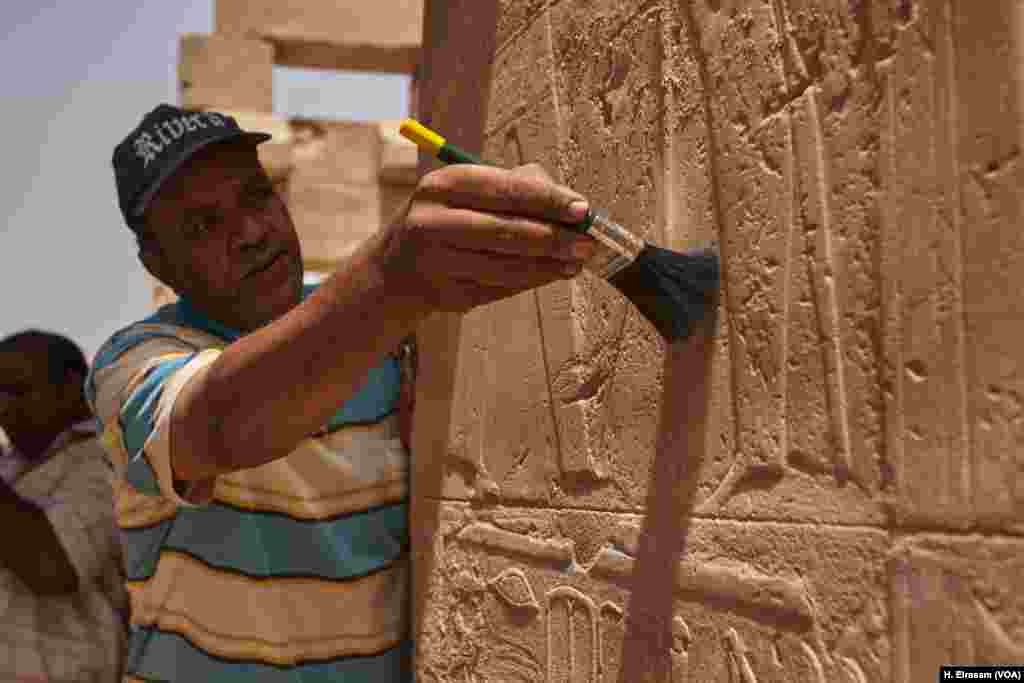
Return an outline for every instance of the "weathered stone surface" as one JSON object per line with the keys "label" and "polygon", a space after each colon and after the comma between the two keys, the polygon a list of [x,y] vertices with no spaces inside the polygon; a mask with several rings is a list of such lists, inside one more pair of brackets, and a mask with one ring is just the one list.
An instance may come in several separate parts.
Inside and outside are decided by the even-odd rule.
{"label": "weathered stone surface", "polygon": [[303,67],[411,73],[418,62],[423,22],[423,0],[381,0],[371,3],[310,2],[306,0],[218,0],[215,4],[215,25],[218,33],[255,37],[273,43],[276,49],[276,63]]}
{"label": "weathered stone surface", "polygon": [[887,441],[894,485],[893,514],[898,523],[939,521],[954,527],[965,527],[971,523],[969,467],[965,405],[963,282],[959,235],[962,226],[951,134],[952,120],[949,63],[949,24],[944,21],[935,26],[943,36],[936,45],[938,60],[925,55],[922,32],[931,32],[925,15],[910,29],[899,32],[893,44],[894,54],[881,70],[886,86],[882,119],[883,179],[884,186],[882,264],[886,326]]}
{"label": "weathered stone surface", "polygon": [[334,263],[364,239],[381,227],[380,192],[377,177],[380,154],[380,143],[376,125],[356,122],[297,119],[290,122],[292,134],[291,154],[293,166],[287,181],[286,200],[299,234],[305,262],[320,267]]}
{"label": "weathered stone surface", "polygon": [[417,165],[418,157],[418,148],[414,144],[399,134],[400,121],[379,121],[377,125],[379,144],[379,156],[378,179],[382,184],[405,185],[415,185],[418,179]]}
{"label": "weathered stone surface", "polygon": [[977,536],[921,535],[899,539],[892,551],[889,567],[892,601],[891,633],[894,683],[935,680],[940,666],[958,663],[985,665],[1019,664],[1024,661],[1024,541]]}
{"label": "weathered stone surface", "polygon": [[[460,503],[440,503],[431,544],[433,574],[418,579],[427,604],[418,652],[418,675],[425,680],[454,681],[468,680],[610,682],[621,680],[698,681],[890,681],[890,661],[885,569],[886,535],[878,531],[776,524],[697,521],[690,527],[683,552],[661,558],[670,571],[660,573],[660,585],[638,585],[632,578],[641,571],[644,520],[638,516],[511,508],[476,510]],[[643,662],[622,659],[636,639],[658,641]],[[651,594],[669,607],[663,616],[636,614]]]}
{"label": "weathered stone surface", "polygon": [[[752,96],[704,96],[703,82],[718,65],[743,63],[742,20],[717,27],[724,56],[708,63],[695,15],[648,3],[642,6],[561,4],[529,25],[496,61],[485,157],[508,166],[536,160],[636,231],[679,249],[723,235],[728,279],[718,333],[713,416],[705,435],[710,451],[701,485],[702,510],[731,516],[877,522],[883,513],[873,497],[881,486],[877,387],[874,356],[847,361],[838,343],[845,330],[871,324],[877,316],[877,282],[862,270],[877,241],[872,232],[871,149],[864,161],[861,138],[816,120],[818,104],[811,94],[763,117],[762,105],[733,115],[727,108]],[[487,471],[488,490],[501,497],[630,510],[642,505],[658,428],[662,346],[654,334],[614,289],[586,275],[570,283],[556,283],[537,291],[538,316],[550,393],[524,394],[525,403],[508,412],[510,395],[480,390],[458,397],[449,434],[458,441],[459,472],[438,495],[464,497],[478,489],[458,482]],[[489,441],[502,424],[485,428],[475,415],[482,410],[521,416],[522,422],[543,425],[554,419],[558,431],[555,462],[506,453]],[[825,226],[844,237],[833,253],[823,249],[821,197],[834,194],[821,177],[830,179],[844,203],[841,226]],[[551,76],[556,87],[533,102],[518,86],[529,63],[560,66]],[[466,319],[482,326],[496,326],[499,341],[513,334],[502,330],[533,326],[529,306],[518,323],[493,306]],[[463,367],[504,366],[502,344],[484,360],[481,344],[462,344]],[[850,97],[850,119],[871,120],[873,90]],[[780,60],[762,78],[767,102],[784,83]],[[773,14],[759,9],[755,19],[770,33]],[[826,283],[830,267],[839,272],[841,295]],[[836,161],[826,151],[825,130],[831,130]],[[514,472],[519,484],[504,481],[493,472]],[[462,385],[473,388],[477,372],[468,371]],[[751,117],[746,129],[732,124],[736,116]],[[839,316],[843,299],[850,299],[850,316]],[[543,57],[549,31],[554,58]],[[579,46],[574,41],[585,34],[600,37]],[[846,380],[832,369],[842,357]],[[827,177],[820,167],[822,157],[831,161]],[[747,75],[739,70],[727,78],[742,82]],[[518,417],[506,427],[515,434]]]}
{"label": "weathered stone surface", "polygon": [[180,38],[178,72],[180,103],[185,107],[207,109],[231,109],[270,114],[273,110],[272,94],[274,51],[270,43],[257,39],[220,35],[186,34]]}
{"label": "weathered stone surface", "polygon": [[496,53],[501,53],[523,31],[539,20],[543,23],[546,18],[542,10],[552,3],[551,0],[499,0],[499,7],[496,31]]}
{"label": "weathered stone surface", "polygon": [[379,161],[377,178],[379,186],[381,222],[386,223],[395,218],[405,207],[414,191],[419,178],[418,161],[418,148],[398,133],[401,121],[382,121],[377,124],[379,140]]}
{"label": "weathered stone surface", "polygon": [[342,184],[297,183],[289,180],[286,201],[299,234],[304,262],[318,265],[334,263],[350,252],[354,246],[378,230],[380,226],[379,199],[376,184]]}
{"label": "weathered stone surface", "polygon": [[[982,526],[1024,533],[1024,402],[1024,346],[1019,341],[1024,333],[1024,300],[1020,295],[1024,266],[1024,161],[1021,157],[1024,112],[1021,95],[1013,90],[1021,84],[1020,73],[1012,61],[1014,40],[1024,42],[1024,34],[1012,35],[1014,1],[1004,0],[977,6],[954,3],[944,8],[953,33],[945,37],[946,65],[956,86],[945,92],[957,106],[948,144],[956,150],[955,164],[963,203],[961,220],[952,225],[959,235],[962,252],[964,361],[966,391],[970,436],[970,488],[974,514]],[[984,40],[985,51],[972,47]],[[952,149],[939,148],[945,155],[952,155]]]}
{"label": "weathered stone surface", "polygon": [[325,184],[338,183],[361,184],[375,184],[377,180],[381,145],[376,125],[362,122],[300,119],[295,119],[290,123],[293,133],[293,148],[294,168],[291,179],[298,184]]}
{"label": "weathered stone surface", "polygon": [[[1018,597],[1019,534],[1023,533],[1021,344],[1022,190],[1024,11],[1012,0],[965,4],[944,0],[698,0],[493,2],[475,13],[428,4],[424,112],[439,111],[437,128],[506,168],[534,160],[647,240],[679,250],[717,240],[724,274],[714,335],[699,338],[705,349],[667,348],[615,289],[587,274],[429,327],[424,368],[436,353],[444,369],[423,380],[418,399],[434,398],[417,427],[414,503],[423,525],[414,538],[420,676],[428,680],[679,681],[933,681],[940,664],[1023,660],[1024,608]],[[431,43],[475,21],[490,49]],[[474,87],[450,81],[461,68]]]}
{"label": "weathered stone surface", "polygon": [[487,123],[488,134],[510,120],[520,116],[539,101],[552,96],[554,63],[551,48],[550,27],[546,13],[535,20],[505,49],[495,55],[488,104],[489,117]]}
{"label": "weathered stone surface", "polygon": [[[417,116],[426,125],[437,128],[470,152],[480,152],[483,144],[486,106],[498,13],[497,0],[425,0],[423,60],[417,73]],[[429,318],[418,327],[416,337],[420,357],[428,360],[420,364],[417,380],[411,451],[420,455],[412,459],[411,484],[416,493],[411,498],[410,517],[419,521],[413,525],[412,551],[414,572],[421,576],[432,576],[435,570],[431,543],[439,522],[439,506],[436,499],[443,486],[450,431],[462,316],[450,314],[438,314]],[[424,582],[415,582],[412,609],[414,638],[419,642],[425,608],[431,601]],[[446,38],[452,30],[474,36],[474,40],[456,44]],[[420,153],[419,172],[426,173],[437,163],[426,154]]]}
{"label": "weathered stone surface", "polygon": [[287,120],[270,114],[230,109],[219,109],[223,112],[235,118],[242,130],[271,134],[271,139],[259,145],[258,152],[261,163],[274,183],[281,183],[287,179],[294,167],[293,150],[295,139],[291,123]]}

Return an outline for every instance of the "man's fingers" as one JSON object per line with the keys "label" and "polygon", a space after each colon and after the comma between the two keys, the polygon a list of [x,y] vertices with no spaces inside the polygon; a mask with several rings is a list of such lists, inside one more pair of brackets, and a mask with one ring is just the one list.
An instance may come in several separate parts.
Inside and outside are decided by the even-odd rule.
{"label": "man's fingers", "polygon": [[450,295],[443,305],[443,310],[464,313],[480,306],[486,305],[521,293],[523,289],[517,288],[488,286],[471,280],[454,281],[454,293]]}
{"label": "man's fingers", "polygon": [[487,166],[456,164],[428,173],[421,181],[417,192],[421,197],[456,208],[509,213],[552,222],[578,223],[586,216],[587,202],[581,195],[566,187],[554,183],[527,168],[513,171]]}
{"label": "man's fingers", "polygon": [[414,230],[419,230],[424,241],[431,244],[443,244],[449,247],[514,255],[551,258],[574,262],[591,258],[597,246],[593,239],[552,223],[510,214],[452,208],[423,202],[409,216],[408,221]]}
{"label": "man's fingers", "polygon": [[551,175],[544,167],[537,163],[528,163],[512,169],[513,173],[535,178],[548,182],[554,183],[555,182]]}
{"label": "man's fingers", "polygon": [[437,247],[427,257],[431,263],[443,264],[443,272],[436,273],[435,277],[456,280],[472,281],[486,287],[513,289],[519,291],[535,288],[556,280],[573,277],[581,271],[582,263],[539,257],[525,257],[486,252],[480,252],[442,247]]}

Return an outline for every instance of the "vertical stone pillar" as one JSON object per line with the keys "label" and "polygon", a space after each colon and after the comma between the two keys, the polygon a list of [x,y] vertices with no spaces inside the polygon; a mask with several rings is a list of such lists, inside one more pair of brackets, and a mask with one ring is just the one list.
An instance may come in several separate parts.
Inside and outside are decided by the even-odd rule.
{"label": "vertical stone pillar", "polygon": [[940,664],[1018,662],[1024,653],[1018,580],[1024,513],[1020,468],[1024,426],[1020,288],[1024,282],[1021,206],[1024,188],[1020,3],[1013,0],[838,3],[823,0],[599,2],[427,3],[420,117],[451,139],[506,167],[536,160],[644,238],[677,249],[717,239],[724,272],[718,314],[703,350],[666,346],[618,293],[588,275],[424,326],[414,443],[415,621],[420,676],[545,681],[917,681],[934,680]]}

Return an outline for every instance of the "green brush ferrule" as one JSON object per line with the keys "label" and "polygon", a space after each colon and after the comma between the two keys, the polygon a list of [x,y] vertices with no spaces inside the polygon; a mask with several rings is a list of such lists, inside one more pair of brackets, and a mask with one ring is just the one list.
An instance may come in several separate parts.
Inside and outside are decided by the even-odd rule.
{"label": "green brush ferrule", "polygon": [[485,162],[474,155],[450,143],[446,143],[440,147],[437,153],[437,157],[446,164],[463,164],[486,165]]}
{"label": "green brush ferrule", "polygon": [[588,211],[587,215],[581,222],[573,224],[565,223],[562,225],[569,230],[581,234],[587,234],[590,230],[594,221],[594,215],[592,211]]}

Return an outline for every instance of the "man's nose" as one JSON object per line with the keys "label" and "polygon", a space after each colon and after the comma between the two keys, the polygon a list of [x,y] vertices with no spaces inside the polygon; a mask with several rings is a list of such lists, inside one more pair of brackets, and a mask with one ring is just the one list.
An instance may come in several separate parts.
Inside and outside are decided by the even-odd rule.
{"label": "man's nose", "polygon": [[249,247],[261,245],[266,239],[269,231],[269,227],[263,217],[253,212],[244,212],[237,233],[237,246],[243,249]]}

